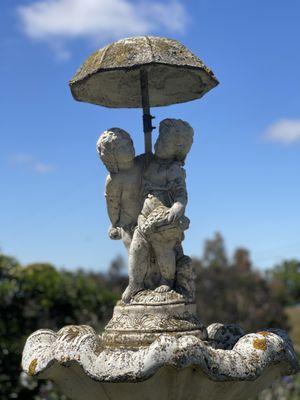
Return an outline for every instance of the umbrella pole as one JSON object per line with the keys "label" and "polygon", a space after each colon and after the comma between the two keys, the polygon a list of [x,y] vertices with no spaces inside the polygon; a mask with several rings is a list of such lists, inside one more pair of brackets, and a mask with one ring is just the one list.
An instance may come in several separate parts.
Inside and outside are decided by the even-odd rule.
{"label": "umbrella pole", "polygon": [[145,145],[145,153],[152,153],[152,130],[156,128],[152,126],[152,119],[154,118],[150,113],[149,95],[148,82],[148,74],[146,69],[140,69],[140,76],[141,94],[142,98],[143,118],[143,125]]}

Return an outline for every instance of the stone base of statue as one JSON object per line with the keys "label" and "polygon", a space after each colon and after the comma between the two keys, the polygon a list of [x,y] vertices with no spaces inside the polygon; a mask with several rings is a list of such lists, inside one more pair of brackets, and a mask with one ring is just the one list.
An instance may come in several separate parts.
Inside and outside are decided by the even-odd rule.
{"label": "stone base of statue", "polygon": [[107,346],[128,346],[133,347],[146,346],[151,344],[163,334],[169,334],[177,338],[192,335],[204,340],[208,338],[206,329],[196,314],[196,305],[191,303],[186,303],[184,297],[174,291],[164,293],[160,293],[150,290],[146,290],[135,295],[128,305],[118,301],[114,309],[113,317],[107,325],[102,336],[103,344]]}
{"label": "stone base of statue", "polygon": [[66,326],[56,333],[49,330],[40,330],[32,334],[28,339],[25,346],[22,363],[25,371],[42,379],[50,379],[55,382],[63,393],[73,400],[135,400],[165,399],[180,400],[227,399],[234,400],[251,398],[270,385],[280,376],[294,374],[300,370],[291,340],[283,330],[268,330],[246,335],[237,325],[212,324],[206,330],[195,314],[194,305],[185,303],[183,297],[174,292],[160,293],[153,291],[146,291],[136,295],[129,304],[118,303],[114,310],[113,316],[102,335],[98,335],[93,329],[87,326]]}

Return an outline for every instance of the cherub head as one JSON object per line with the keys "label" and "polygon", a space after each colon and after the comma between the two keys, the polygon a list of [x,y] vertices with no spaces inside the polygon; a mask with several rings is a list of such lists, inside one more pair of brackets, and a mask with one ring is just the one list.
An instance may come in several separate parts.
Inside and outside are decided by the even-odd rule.
{"label": "cherub head", "polygon": [[193,141],[193,136],[194,132],[192,127],[186,122],[182,120],[178,119],[165,119],[160,123],[159,130],[159,135],[154,147],[155,149],[155,154],[158,158],[165,159],[173,159],[179,161],[184,161],[192,145]]}
{"label": "cherub head", "polygon": [[98,140],[97,145],[97,151],[101,159],[110,173],[116,173],[122,170],[127,169],[131,167],[135,156],[135,152],[132,140],[130,136],[127,132],[120,128],[112,128],[102,133]]}

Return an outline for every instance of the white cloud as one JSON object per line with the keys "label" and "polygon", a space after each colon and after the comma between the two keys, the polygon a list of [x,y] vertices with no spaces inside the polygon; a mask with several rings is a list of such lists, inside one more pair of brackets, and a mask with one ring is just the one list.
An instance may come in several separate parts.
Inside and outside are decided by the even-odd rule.
{"label": "white cloud", "polygon": [[35,162],[33,166],[35,172],[42,174],[47,173],[54,171],[54,166],[52,165],[40,162]]}
{"label": "white cloud", "polygon": [[300,140],[300,119],[283,119],[274,123],[270,126],[267,129],[264,136],[268,141],[277,142],[285,145],[289,145],[294,143]]}
{"label": "white cloud", "polygon": [[155,33],[161,30],[171,32],[183,32],[188,20],[186,11],[181,0],[159,0],[155,1],[147,0],[40,0],[17,8],[21,20],[24,32],[29,38],[46,41],[65,57],[69,54],[63,47],[67,40],[79,38],[90,38],[103,44],[107,41],[132,35]]}
{"label": "white cloud", "polygon": [[56,169],[53,165],[38,161],[36,159],[29,155],[25,154],[14,154],[9,157],[9,161],[11,165],[29,169],[39,174],[43,174],[52,172]]}

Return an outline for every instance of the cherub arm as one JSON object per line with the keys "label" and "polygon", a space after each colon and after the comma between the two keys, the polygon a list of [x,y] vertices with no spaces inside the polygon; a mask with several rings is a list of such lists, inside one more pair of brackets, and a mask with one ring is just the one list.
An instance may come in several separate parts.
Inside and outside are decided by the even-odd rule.
{"label": "cherub arm", "polygon": [[116,176],[108,175],[106,180],[105,191],[105,195],[108,214],[112,225],[109,231],[109,235],[111,239],[119,239],[120,237],[119,231],[117,225],[120,218],[121,206],[121,201],[122,187],[121,183]]}
{"label": "cherub arm", "polygon": [[186,184],[186,174],[180,163],[174,163],[170,169],[169,172],[168,180],[172,182],[172,193],[174,201],[169,213],[168,220],[171,222],[178,220],[184,213],[186,205],[188,200]]}

